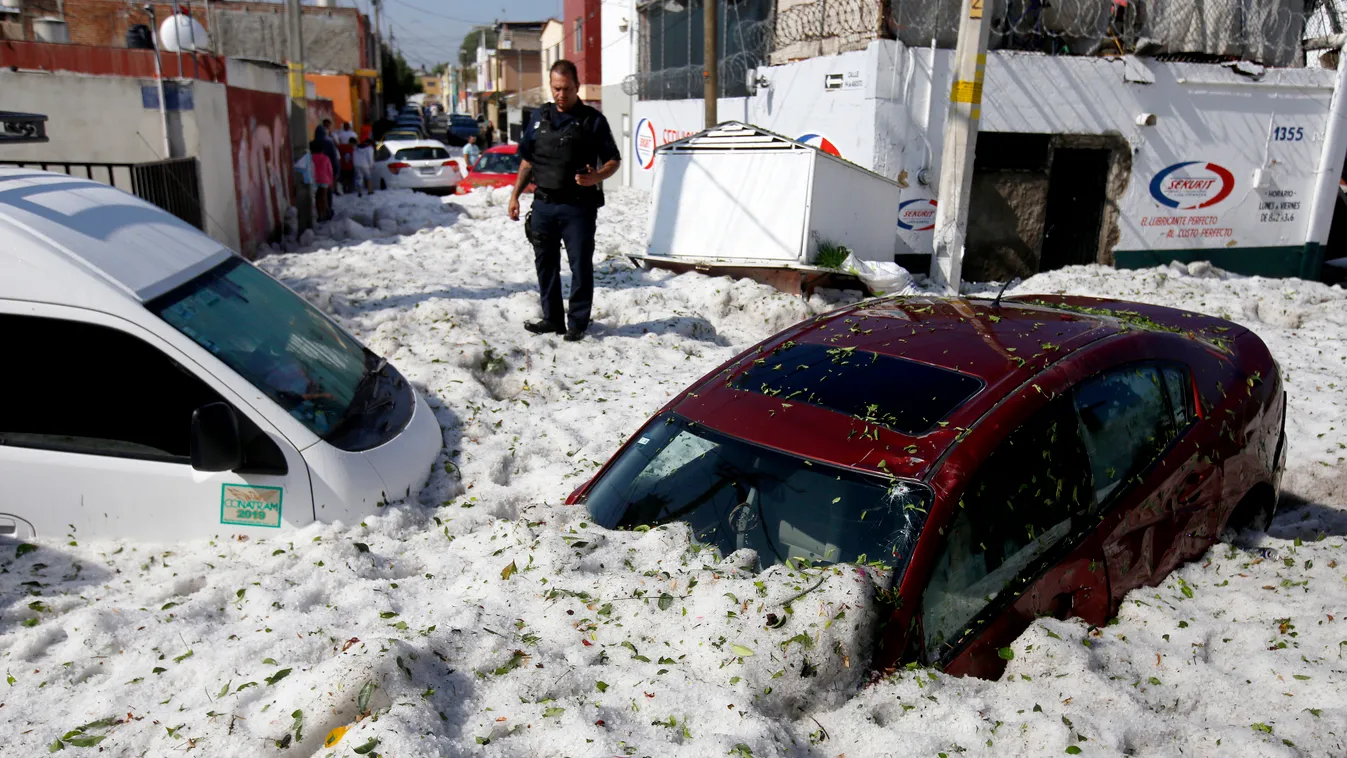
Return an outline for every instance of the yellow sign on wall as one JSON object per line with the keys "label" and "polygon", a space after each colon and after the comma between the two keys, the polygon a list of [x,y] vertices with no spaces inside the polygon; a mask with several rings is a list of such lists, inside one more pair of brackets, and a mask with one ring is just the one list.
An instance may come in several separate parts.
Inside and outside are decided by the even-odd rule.
{"label": "yellow sign on wall", "polygon": [[289,75],[290,97],[302,104],[306,104],[306,82],[304,72],[304,63],[288,62]]}

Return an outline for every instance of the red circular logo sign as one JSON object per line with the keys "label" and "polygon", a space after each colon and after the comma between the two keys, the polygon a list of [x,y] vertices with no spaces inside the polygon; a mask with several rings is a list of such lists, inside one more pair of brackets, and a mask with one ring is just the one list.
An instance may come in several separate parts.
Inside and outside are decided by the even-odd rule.
{"label": "red circular logo sign", "polygon": [[926,231],[934,228],[937,203],[934,199],[924,198],[905,201],[900,204],[897,223],[899,228],[909,231]]}

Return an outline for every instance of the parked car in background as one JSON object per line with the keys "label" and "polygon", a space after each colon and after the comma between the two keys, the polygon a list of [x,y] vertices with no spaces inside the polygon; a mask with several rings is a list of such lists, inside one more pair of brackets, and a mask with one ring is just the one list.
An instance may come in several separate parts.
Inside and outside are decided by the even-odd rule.
{"label": "parked car in background", "polygon": [[[0,169],[0,331],[32,372],[7,372],[0,418],[0,536],[55,539],[73,529],[80,537],[150,540],[206,539],[221,534],[272,536],[318,521],[356,523],[388,501],[409,496],[422,488],[443,441],[439,425],[427,403],[395,368],[281,283],[178,218],[120,190],[82,178],[28,169]],[[90,370],[121,365],[135,370]]]}
{"label": "parked car in background", "polygon": [[[521,159],[517,152],[517,145],[511,144],[492,147],[483,152],[476,163],[469,170],[468,175],[457,185],[457,194],[466,194],[479,187],[493,188],[514,185],[517,180]],[[525,191],[532,192],[536,185],[530,182]]]}
{"label": "parked car in background", "polygon": [[376,189],[402,188],[418,190],[452,192],[462,179],[461,160],[453,157],[442,143],[432,140],[413,140],[409,141],[386,141],[376,149],[374,167],[370,177]]}
{"label": "parked car in background", "polygon": [[1179,565],[1199,557],[1229,530],[1265,527],[1275,512],[1286,452],[1286,397],[1278,365],[1257,335],[1236,323],[1169,308],[1082,297],[1044,296],[993,301],[926,298],[873,299],[785,330],[724,364],[668,403],[567,501],[585,504],[594,521],[612,529],[686,522],[697,539],[727,554],[749,547],[761,566],[786,562],[861,563],[880,568],[890,583],[892,606],[874,662],[883,671],[905,661],[920,661],[959,675],[1000,676],[1004,651],[1037,616],[1078,617],[1100,627],[1116,614],[1129,590],[1158,584]]}
{"label": "parked car in background", "polygon": [[481,124],[471,116],[463,114],[454,114],[449,117],[448,132],[449,130],[448,145],[457,146],[466,144],[469,137],[474,136],[478,137],[479,145],[483,140],[481,134]]}
{"label": "parked car in background", "polygon": [[403,128],[399,127],[391,130],[384,134],[382,142],[395,142],[418,141],[427,139],[420,130],[408,128]]}
{"label": "parked car in background", "polygon": [[434,138],[438,139],[448,145],[454,145],[450,131],[450,115],[441,112],[433,115],[429,118],[428,123],[429,132]]}

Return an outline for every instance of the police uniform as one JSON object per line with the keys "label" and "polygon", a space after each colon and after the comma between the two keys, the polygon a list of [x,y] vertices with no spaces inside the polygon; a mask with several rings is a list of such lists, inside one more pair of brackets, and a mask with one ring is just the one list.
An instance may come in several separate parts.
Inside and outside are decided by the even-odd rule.
{"label": "police uniform", "polygon": [[589,326],[593,295],[593,259],[597,210],[605,203],[601,186],[583,187],[576,183],[575,176],[587,168],[595,172],[609,161],[619,159],[619,153],[606,118],[597,110],[580,102],[569,110],[561,113],[552,102],[538,109],[521,138],[518,150],[521,157],[532,164],[532,179],[536,186],[527,232],[533,245],[544,321],[561,331],[565,330],[566,320],[561,291],[560,266],[560,247],[564,241],[572,275],[569,316],[570,332],[582,332]]}

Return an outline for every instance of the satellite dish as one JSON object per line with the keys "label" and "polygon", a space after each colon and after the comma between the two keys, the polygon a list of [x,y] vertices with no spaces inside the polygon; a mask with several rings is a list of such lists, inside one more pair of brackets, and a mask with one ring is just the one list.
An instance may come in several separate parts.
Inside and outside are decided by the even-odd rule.
{"label": "satellite dish", "polygon": [[168,53],[204,51],[211,49],[206,30],[203,25],[186,14],[176,13],[164,20],[160,27],[158,36],[160,48]]}

